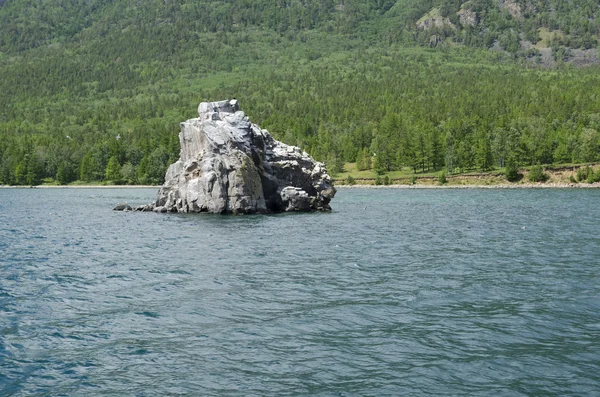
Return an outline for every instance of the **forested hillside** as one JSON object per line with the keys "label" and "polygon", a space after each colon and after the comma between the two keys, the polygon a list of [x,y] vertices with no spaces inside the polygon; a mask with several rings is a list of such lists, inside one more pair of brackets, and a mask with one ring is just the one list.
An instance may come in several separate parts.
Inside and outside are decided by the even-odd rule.
{"label": "forested hillside", "polygon": [[[577,0],[567,2],[543,1],[354,0],[201,1],[181,0],[140,1],[120,0],[0,0],[0,184],[33,184],[54,180],[60,183],[111,181],[117,183],[161,183],[167,165],[178,157],[178,122],[194,116],[198,101],[236,97],[251,118],[284,142],[301,146],[336,172],[347,162],[357,162],[361,168],[374,167],[380,174],[407,166],[417,172],[445,169],[450,173],[503,167],[508,163],[522,165],[600,161],[600,75],[596,65],[578,69],[569,63],[575,52],[597,56],[598,2]],[[544,45],[551,46],[552,64],[543,61]]]}

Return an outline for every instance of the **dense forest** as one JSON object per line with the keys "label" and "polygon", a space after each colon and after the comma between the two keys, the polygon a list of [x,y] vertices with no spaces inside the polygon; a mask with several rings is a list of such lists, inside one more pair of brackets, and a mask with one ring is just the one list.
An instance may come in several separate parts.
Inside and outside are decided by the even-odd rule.
{"label": "dense forest", "polygon": [[[356,163],[359,169],[372,168],[381,174],[406,167],[418,173],[444,169],[448,173],[542,164],[600,162],[600,74],[597,66],[577,67],[572,54],[592,54],[597,61],[598,1],[583,1],[409,0],[303,0],[252,1],[126,0],[0,0],[0,183],[23,185],[46,183],[99,182],[152,184],[162,182],[167,165],[179,157],[178,122],[195,116],[198,102],[236,97],[252,120],[270,131],[279,140],[302,147],[319,160],[326,161],[331,172],[341,172],[344,163]],[[545,46],[554,57],[551,66],[540,61]]]}

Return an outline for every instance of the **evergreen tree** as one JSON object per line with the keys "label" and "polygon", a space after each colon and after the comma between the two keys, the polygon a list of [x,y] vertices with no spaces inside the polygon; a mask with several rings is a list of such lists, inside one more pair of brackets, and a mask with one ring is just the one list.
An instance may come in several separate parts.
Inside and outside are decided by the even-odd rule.
{"label": "evergreen tree", "polygon": [[590,128],[585,128],[582,132],[581,136],[580,149],[580,160],[584,162],[592,162],[596,161],[600,159],[600,135],[597,130]]}
{"label": "evergreen tree", "polygon": [[42,182],[42,177],[43,167],[38,156],[34,154],[26,155],[26,184],[32,186],[38,185]]}
{"label": "evergreen tree", "polygon": [[490,170],[493,166],[494,160],[493,161],[492,146],[491,141],[489,136],[484,130],[480,130],[477,135],[477,143],[475,155],[478,168],[483,172]]}
{"label": "evergreen tree", "polygon": [[132,184],[137,182],[137,176],[135,166],[134,166],[129,162],[127,162],[121,167],[120,174],[123,179],[129,184]]}
{"label": "evergreen tree", "polygon": [[73,181],[75,177],[71,164],[67,161],[63,161],[59,166],[56,175],[56,179],[60,185],[66,185]]}
{"label": "evergreen tree", "polygon": [[357,152],[356,161],[356,166],[358,171],[362,171],[366,169],[365,164],[364,153],[362,149]]}
{"label": "evergreen tree", "polygon": [[429,162],[434,170],[438,170],[442,167],[444,162],[442,145],[440,139],[440,131],[436,128],[431,128],[429,137],[430,143]]}
{"label": "evergreen tree", "polygon": [[168,165],[169,161],[169,154],[164,147],[161,146],[152,151],[148,160],[148,165],[147,174],[152,184],[163,184],[165,175]]}
{"label": "evergreen tree", "polygon": [[120,180],[121,178],[121,165],[120,165],[117,157],[115,156],[114,156],[109,159],[105,172],[105,179],[111,181],[115,182]]}
{"label": "evergreen tree", "polygon": [[144,156],[141,160],[137,169],[137,178],[139,182],[140,183],[144,185],[151,183],[150,178],[148,172],[149,165],[149,161],[148,157]]}
{"label": "evergreen tree", "polygon": [[94,176],[94,172],[92,154],[88,151],[84,156],[81,161],[80,168],[80,179],[83,181],[88,182],[92,181]]}
{"label": "evergreen tree", "polygon": [[15,169],[14,174],[14,181],[15,185],[25,185],[27,182],[27,165],[25,160],[22,160],[22,161],[18,163]]}
{"label": "evergreen tree", "polygon": [[512,156],[507,159],[506,163],[505,176],[507,180],[511,182],[515,182],[519,180],[522,177],[520,176],[518,166],[514,158]]}
{"label": "evergreen tree", "polygon": [[369,170],[372,168],[371,159],[371,154],[369,149],[365,147],[362,151],[363,166],[364,170]]}
{"label": "evergreen tree", "polygon": [[371,159],[370,152],[367,148],[363,148],[363,149],[357,151],[356,162],[357,170],[362,171],[371,169]]}
{"label": "evergreen tree", "polygon": [[398,116],[393,113],[387,113],[381,122],[379,130],[376,133],[373,142],[373,152],[375,153],[374,162],[374,167],[377,173],[380,174],[391,171],[394,167],[397,148],[396,141],[400,128],[400,122]]}

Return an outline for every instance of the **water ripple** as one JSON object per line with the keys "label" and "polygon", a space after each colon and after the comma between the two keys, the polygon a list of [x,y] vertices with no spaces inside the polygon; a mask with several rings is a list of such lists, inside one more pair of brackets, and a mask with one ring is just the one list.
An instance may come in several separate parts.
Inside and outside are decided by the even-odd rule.
{"label": "water ripple", "polygon": [[600,371],[600,239],[597,232],[598,190],[462,191],[342,190],[336,198],[334,213],[235,217],[117,213],[109,210],[119,201],[149,203],[155,190],[5,190],[0,192],[0,396],[58,395],[138,395],[417,396],[570,396],[599,395]]}

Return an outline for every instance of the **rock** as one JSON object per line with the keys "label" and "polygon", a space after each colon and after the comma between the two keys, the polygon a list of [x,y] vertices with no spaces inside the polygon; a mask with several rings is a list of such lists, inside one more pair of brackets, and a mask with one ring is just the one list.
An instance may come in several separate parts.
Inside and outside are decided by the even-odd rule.
{"label": "rock", "polygon": [[506,0],[503,2],[501,2],[501,9],[505,10],[506,11],[514,18],[518,20],[522,20],[523,18],[521,7],[515,0]]}
{"label": "rock", "polygon": [[112,209],[115,211],[132,211],[132,207],[126,203],[121,203],[123,204],[118,204]]}
{"label": "rock", "polygon": [[135,208],[134,210],[140,212],[152,212],[154,209],[154,205],[152,204],[148,204],[146,205],[141,205]]}
{"label": "rock", "polygon": [[154,207],[155,212],[196,212],[247,214],[289,211],[331,210],[329,203],[336,193],[332,180],[326,171],[324,164],[317,162],[299,148],[278,142],[265,130],[252,123],[240,108],[237,100],[199,103],[199,117],[182,123],[179,138],[181,147],[179,160],[168,167],[164,185],[160,188]]}
{"label": "rock", "polygon": [[285,211],[310,211],[313,203],[314,198],[310,197],[305,191],[299,188],[289,186],[282,189],[282,190],[280,195],[282,199]]}
{"label": "rock", "polygon": [[476,13],[471,9],[467,8],[463,8],[457,12],[459,19],[460,24],[464,27],[475,27],[478,23],[478,17]]}

